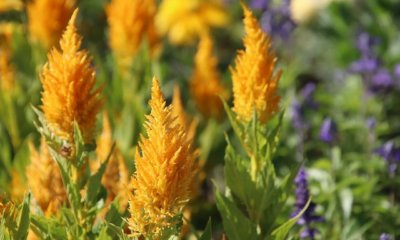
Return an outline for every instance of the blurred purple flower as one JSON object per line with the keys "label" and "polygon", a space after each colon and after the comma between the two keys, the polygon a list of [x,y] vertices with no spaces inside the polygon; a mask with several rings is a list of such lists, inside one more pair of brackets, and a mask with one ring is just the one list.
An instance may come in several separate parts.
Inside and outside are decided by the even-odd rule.
{"label": "blurred purple flower", "polygon": [[[308,188],[308,184],[307,175],[304,168],[302,166],[295,179],[296,189],[295,193],[296,193],[295,211],[290,215],[293,217],[300,213],[306,205],[310,197]],[[319,216],[315,214],[315,207],[316,207],[315,203],[311,202],[305,211],[299,219],[298,218],[297,224],[305,226],[304,230],[301,232],[300,237],[303,238],[308,238],[312,240],[314,239],[318,231],[310,225],[315,222],[319,222],[324,220],[323,217]]]}
{"label": "blurred purple flower", "polygon": [[393,239],[392,236],[386,233],[382,233],[379,238],[379,240],[392,240]]}
{"label": "blurred purple flower", "polygon": [[376,124],[376,119],[373,117],[369,117],[366,121],[366,125],[369,130],[371,131],[375,128]]}
{"label": "blurred purple flower", "polygon": [[[364,83],[368,90],[372,93],[377,93],[389,90],[393,88],[395,84],[394,78],[387,68],[383,66],[380,60],[374,50],[374,47],[379,43],[379,39],[370,36],[367,32],[363,32],[359,34],[358,33],[356,46],[360,53],[360,58],[352,63],[349,68],[350,72],[359,74],[363,77]],[[400,66],[394,70],[394,76],[400,76]]]}
{"label": "blurred purple flower", "polygon": [[270,1],[268,0],[252,0],[250,3],[250,7],[254,9],[263,10],[265,10],[269,5]]}
{"label": "blurred purple flower", "polygon": [[337,136],[337,128],[336,124],[332,119],[328,118],[326,118],[323,122],[321,126],[319,136],[321,140],[329,144],[332,144],[335,140]]}
{"label": "blurred purple flower", "polygon": [[291,0],[283,0],[279,6],[272,6],[269,0],[253,0],[250,4],[251,7],[255,9],[263,10],[261,18],[261,25],[264,31],[269,34],[273,37],[278,37],[285,41],[288,40],[292,32],[296,26],[295,22],[292,20],[290,10],[290,4]]}
{"label": "blurred purple flower", "polygon": [[380,147],[379,148],[375,150],[375,153],[381,157],[386,161],[388,167],[389,175],[393,178],[395,174],[398,167],[400,163],[400,148],[396,148],[393,141],[388,141]]}
{"label": "blurred purple flower", "polygon": [[310,82],[305,85],[300,91],[299,97],[293,100],[292,105],[292,123],[294,128],[299,131],[305,131],[307,130],[309,126],[307,124],[305,120],[305,113],[307,109],[314,109],[318,108],[318,104],[315,102],[314,97],[314,93],[316,89],[316,87],[315,83]]}

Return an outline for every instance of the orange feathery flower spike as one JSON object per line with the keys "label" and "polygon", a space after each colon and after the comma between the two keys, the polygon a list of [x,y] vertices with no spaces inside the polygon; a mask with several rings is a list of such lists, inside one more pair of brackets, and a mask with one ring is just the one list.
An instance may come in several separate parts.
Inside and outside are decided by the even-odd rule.
{"label": "orange feathery flower spike", "polygon": [[156,11],[156,4],[154,0],[112,0],[106,9],[109,28],[110,45],[115,54],[120,58],[132,57],[138,49],[141,43],[143,38],[147,37],[151,51],[154,55],[158,51],[160,42],[155,28],[154,19]]}
{"label": "orange feathery flower spike", "polygon": [[75,0],[33,0],[27,7],[29,30],[32,40],[36,41],[40,43],[47,49],[49,49],[57,44],[75,8]]}
{"label": "orange feathery flower spike", "polygon": [[161,237],[164,231],[174,226],[177,222],[173,218],[177,216],[191,196],[190,187],[196,174],[195,161],[196,155],[192,150],[192,143],[188,140],[183,126],[180,125],[172,112],[172,105],[167,107],[158,82],[154,77],[149,104],[151,108],[151,112],[147,117],[147,121],[145,127],[147,134],[147,138],[142,136],[135,155],[136,173],[132,179],[132,183],[134,191],[130,198],[129,205],[130,218],[128,220],[128,224],[133,236],[139,236],[152,237],[156,239]]}
{"label": "orange feathery flower spike", "polygon": [[234,100],[233,105],[233,110],[237,115],[240,120],[247,122],[251,119],[255,108],[259,120],[264,123],[274,115],[278,110],[280,98],[277,93],[278,82],[282,72],[274,73],[277,58],[271,49],[271,40],[262,30],[256,19],[248,8],[243,3],[244,17],[244,23],[246,35],[243,40],[245,49],[239,51],[235,61],[235,68],[231,68],[233,87]]}
{"label": "orange feathery flower spike", "polygon": [[29,143],[30,153],[30,159],[31,163],[27,166],[26,173],[30,189],[37,203],[46,216],[54,215],[60,207],[67,202],[67,197],[62,180],[60,171],[56,162],[52,158],[50,154],[44,137],[41,138],[40,152],[37,151],[31,142]]}
{"label": "orange feathery flower spike", "polygon": [[217,69],[218,60],[213,54],[213,44],[212,40],[208,34],[202,36],[195,58],[195,68],[191,80],[190,89],[198,108],[204,116],[209,117],[221,118],[223,114],[223,104],[220,98],[221,95],[224,99],[228,99],[228,94],[220,82],[220,75]]}
{"label": "orange feathery flower spike", "polygon": [[41,81],[43,86],[42,97],[42,108],[50,129],[55,135],[71,143],[73,142],[73,128],[74,120],[78,125],[86,143],[93,141],[96,124],[96,115],[102,105],[102,101],[99,96],[102,88],[95,89],[95,71],[91,64],[91,60],[87,51],[83,50],[79,50],[82,39],[77,33],[74,24],[78,11],[76,10],[73,14],[63,35],[60,41],[61,51],[54,48],[48,55],[49,61],[44,67],[41,77]]}
{"label": "orange feathery flower spike", "polygon": [[[124,159],[122,155],[116,147],[113,152],[107,165],[106,169],[102,178],[102,184],[107,191],[107,198],[104,205],[108,206],[116,197],[120,197],[119,201],[121,210],[125,210],[128,202],[128,197],[126,189],[129,187],[129,172]],[[110,122],[108,117],[105,112],[103,115],[103,129],[101,134],[98,138],[96,151],[97,159],[96,161],[92,161],[90,166],[93,172],[99,168],[100,164],[105,161],[111,149],[113,144],[112,133]]]}

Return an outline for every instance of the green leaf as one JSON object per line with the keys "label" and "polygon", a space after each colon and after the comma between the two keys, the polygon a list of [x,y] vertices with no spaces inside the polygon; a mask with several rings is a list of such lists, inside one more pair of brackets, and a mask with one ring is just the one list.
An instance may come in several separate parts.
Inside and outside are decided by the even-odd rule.
{"label": "green leaf", "polygon": [[111,223],[107,223],[107,226],[109,230],[117,235],[120,240],[129,240],[128,236],[125,234],[123,229],[122,228]]}
{"label": "green leaf", "polygon": [[244,146],[244,133],[245,131],[241,123],[239,123],[236,119],[236,117],[230,108],[227,104],[224,99],[221,98],[221,102],[222,101],[226,112],[229,120],[234,131],[236,135],[240,140],[243,146]]}
{"label": "green leaf", "polygon": [[212,233],[211,220],[210,218],[203,233],[198,240],[212,240]]}
{"label": "green leaf", "polygon": [[289,231],[298,220],[303,214],[309,206],[311,199],[309,199],[307,203],[299,213],[294,217],[290,219],[281,225],[272,232],[272,238],[267,237],[266,240],[268,239],[279,240],[285,240],[287,235]]}
{"label": "green leaf", "polygon": [[30,220],[29,214],[30,194],[28,194],[25,198],[22,204],[22,207],[18,222],[18,229],[15,235],[16,239],[26,239],[27,237],[29,228]]}
{"label": "green leaf", "polygon": [[112,240],[112,239],[107,233],[107,227],[105,226],[103,226],[97,238],[95,239],[100,240]]}
{"label": "green leaf", "polygon": [[96,173],[89,178],[87,185],[87,199],[90,205],[94,205],[97,196],[100,191],[101,187],[101,180],[104,173],[109,160],[113,152],[115,146],[115,142],[111,148],[109,153],[106,159],[100,166],[100,167]]}
{"label": "green leaf", "polygon": [[67,235],[65,227],[60,224],[57,220],[38,215],[33,215],[32,214],[31,219],[32,228],[36,234],[40,235],[42,238],[47,239],[56,239],[58,240],[67,239]]}
{"label": "green leaf", "polygon": [[256,239],[258,239],[257,231],[255,224],[250,221],[235,205],[232,201],[224,196],[218,191],[216,191],[216,201],[217,207],[222,216],[224,229],[227,235],[230,240]]}

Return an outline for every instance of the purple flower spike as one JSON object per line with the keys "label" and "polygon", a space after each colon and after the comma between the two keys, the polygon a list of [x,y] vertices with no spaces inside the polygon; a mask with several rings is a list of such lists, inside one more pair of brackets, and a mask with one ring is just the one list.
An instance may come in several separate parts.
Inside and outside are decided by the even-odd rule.
{"label": "purple flower spike", "polygon": [[395,147],[393,141],[388,141],[383,145],[379,148],[375,150],[375,153],[381,157],[386,161],[388,168],[388,170],[390,177],[394,177],[397,169],[400,163],[400,149]]}
{"label": "purple flower spike", "polygon": [[320,133],[319,136],[321,140],[329,144],[331,144],[335,141],[337,134],[337,128],[336,124],[332,119],[328,118],[323,121],[323,122],[320,129]]}
{"label": "purple flower spike", "polygon": [[382,233],[379,238],[379,240],[393,240],[392,236],[386,233]]}
{"label": "purple flower spike", "polygon": [[[310,197],[308,186],[307,175],[304,168],[302,167],[297,175],[295,179],[296,189],[296,200],[295,205],[296,209],[291,216],[293,217],[297,215],[306,205]],[[315,214],[315,207],[317,206],[312,201],[301,217],[298,219],[297,224],[305,227],[299,236],[303,239],[307,238],[313,240],[318,231],[310,225],[315,222],[319,222],[324,220],[323,218]]]}

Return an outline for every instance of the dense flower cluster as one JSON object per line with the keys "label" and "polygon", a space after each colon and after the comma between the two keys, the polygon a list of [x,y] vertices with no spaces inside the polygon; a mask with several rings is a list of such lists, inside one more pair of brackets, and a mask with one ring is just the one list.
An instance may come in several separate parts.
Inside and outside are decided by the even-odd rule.
{"label": "dense flower cluster", "polygon": [[271,40],[261,29],[257,21],[250,10],[243,4],[244,14],[244,22],[246,35],[243,40],[245,49],[239,51],[235,60],[235,67],[231,69],[232,74],[234,105],[233,110],[237,115],[240,120],[247,122],[252,118],[254,109],[257,111],[257,115],[260,121],[264,123],[278,112],[280,98],[277,94],[278,82],[281,75],[281,71],[275,72],[276,58],[274,53],[271,48]]}
{"label": "dense flower cluster", "polygon": [[33,41],[38,42],[45,48],[49,49],[57,44],[75,8],[75,0],[34,0],[28,4],[27,8],[29,28],[29,31]]}
{"label": "dense flower cluster", "polygon": [[208,34],[202,36],[195,58],[195,69],[192,75],[190,89],[198,108],[203,115],[207,117],[213,117],[220,119],[223,115],[223,104],[220,98],[227,99],[228,95],[223,85],[221,84],[220,75],[217,69],[218,60],[213,54],[213,43],[211,38]]}
{"label": "dense flower cluster", "polygon": [[169,229],[175,226],[179,220],[176,218],[191,196],[190,188],[196,174],[196,166],[195,161],[196,155],[193,151],[192,142],[186,135],[184,126],[181,126],[176,119],[171,106],[167,107],[158,82],[154,77],[151,93],[151,99],[149,103],[152,112],[147,117],[147,121],[145,127],[147,134],[147,138],[141,137],[135,156],[136,172],[132,180],[133,189],[134,189],[129,201],[129,207],[130,217],[128,220],[128,224],[133,236],[144,236],[158,238],[162,236]]}
{"label": "dense flower cluster", "polygon": [[77,33],[74,25],[77,14],[77,11],[75,11],[60,41],[61,51],[54,48],[48,55],[48,62],[44,67],[41,76],[41,81],[43,86],[42,97],[42,108],[47,121],[52,132],[59,137],[71,143],[73,142],[73,136],[74,132],[73,127],[75,121],[81,129],[85,143],[89,143],[94,140],[94,136],[96,117],[97,113],[102,105],[102,101],[99,96],[102,88],[95,89],[96,82],[94,69],[91,65],[90,56],[85,50],[80,50],[82,39]]}
{"label": "dense flower cluster", "polygon": [[[302,167],[299,172],[295,179],[296,189],[296,201],[295,205],[296,209],[292,215],[292,216],[296,216],[306,205],[310,198],[308,187],[308,183],[307,176],[305,169]],[[323,218],[315,214],[315,210],[316,204],[312,201],[297,222],[300,225],[304,226],[304,230],[301,233],[301,238],[307,238],[312,240],[315,239],[315,236],[318,231],[311,225],[315,222],[319,222],[323,220]]]}

